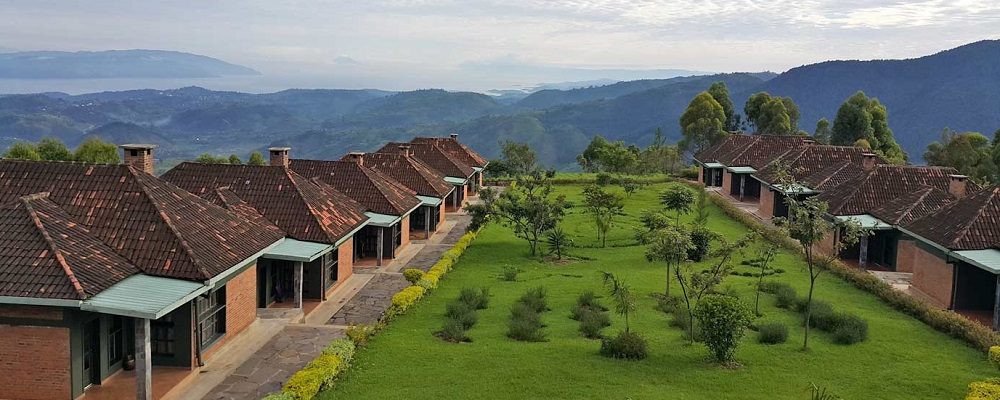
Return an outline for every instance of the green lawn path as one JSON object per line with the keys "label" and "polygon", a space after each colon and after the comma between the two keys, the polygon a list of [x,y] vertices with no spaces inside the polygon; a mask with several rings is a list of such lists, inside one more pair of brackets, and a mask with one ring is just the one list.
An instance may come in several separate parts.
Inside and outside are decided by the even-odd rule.
{"label": "green lawn path", "polygon": [[[775,308],[771,295],[761,295],[764,314],[757,322],[780,321],[790,326],[789,342],[778,345],[758,345],[755,332],[748,332],[736,355],[744,368],[728,371],[711,363],[704,345],[688,345],[680,330],[668,326],[669,316],[654,310],[655,301],[648,294],[663,291],[665,266],[646,262],[642,246],[628,246],[642,210],[658,208],[657,195],[667,184],[647,186],[627,199],[626,214],[609,234],[608,248],[596,248],[596,232],[591,220],[579,207],[571,209],[562,227],[580,245],[569,252],[582,260],[559,266],[529,258],[527,242],[514,237],[508,229],[493,225],[484,230],[439,287],[402,316],[392,321],[367,347],[359,351],[352,368],[321,399],[767,399],[808,399],[810,382],[826,388],[845,399],[961,399],[969,382],[996,375],[981,353],[881,303],[878,299],[830,275],[820,276],[815,298],[832,303],[837,310],[859,314],[869,322],[869,340],[852,346],[834,345],[827,333],[815,332],[809,353],[801,351],[803,332],[798,314]],[[599,341],[585,339],[577,332],[578,322],[567,317],[576,297],[588,288],[604,295],[599,273],[604,270],[622,275],[638,296],[638,310],[631,327],[646,337],[650,356],[643,361],[620,361],[598,356]],[[478,312],[480,321],[468,332],[473,343],[456,344],[444,342],[432,334],[442,326],[445,305],[464,287],[489,287],[491,295],[489,308]],[[551,310],[543,315],[548,341],[539,343],[516,342],[504,336],[511,306],[527,289],[539,286],[547,288]],[[767,278],[791,283],[803,296],[808,288],[806,267],[790,252],[779,255],[774,266],[787,272]],[[713,207],[709,227],[729,238],[739,238],[746,229]],[[745,302],[752,305],[754,277],[728,276],[719,289],[735,291]],[[515,265],[524,270],[516,283],[497,279],[504,265]],[[564,185],[557,190],[579,205],[582,185]],[[606,335],[622,330],[622,318],[613,317],[613,326],[603,330]]]}

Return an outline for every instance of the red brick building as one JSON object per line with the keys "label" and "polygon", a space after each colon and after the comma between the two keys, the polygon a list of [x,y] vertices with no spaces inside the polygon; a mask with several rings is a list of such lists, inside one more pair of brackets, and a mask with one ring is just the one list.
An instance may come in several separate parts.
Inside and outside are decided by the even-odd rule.
{"label": "red brick building", "polygon": [[410,215],[409,226],[411,238],[427,238],[439,228],[440,224],[444,223],[446,215],[446,200],[452,197],[456,188],[445,181],[445,176],[416,158],[410,153],[408,144],[402,144],[398,153],[366,153],[363,157],[366,165],[400,183],[416,193],[417,197],[421,202],[421,206]]}
{"label": "red brick building", "polygon": [[377,151],[378,153],[401,154],[414,158],[431,168],[439,174],[444,176],[444,181],[455,188],[447,202],[447,210],[452,211],[460,210],[469,195],[469,189],[472,184],[472,178],[477,172],[471,165],[467,164],[455,156],[451,155],[434,143],[388,143]]}
{"label": "red brick building", "polygon": [[458,134],[452,133],[447,138],[441,137],[416,137],[410,142],[416,144],[427,143],[435,145],[442,150],[448,155],[456,160],[472,167],[475,171],[470,180],[470,184],[468,192],[469,196],[475,196],[483,184],[483,172],[489,163],[484,157],[467,146],[458,141]]}

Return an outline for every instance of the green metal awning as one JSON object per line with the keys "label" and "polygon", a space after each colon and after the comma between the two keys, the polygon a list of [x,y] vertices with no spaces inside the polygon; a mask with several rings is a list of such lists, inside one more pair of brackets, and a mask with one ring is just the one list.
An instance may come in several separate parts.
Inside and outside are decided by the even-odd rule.
{"label": "green metal awning", "polygon": [[464,178],[453,177],[448,176],[444,178],[444,181],[450,184],[455,185],[462,185],[466,184],[467,180],[468,179]]}
{"label": "green metal awning", "polygon": [[421,205],[428,206],[438,206],[442,203],[442,199],[434,197],[418,195],[416,197],[421,201]]}
{"label": "green metal awning", "polygon": [[310,262],[316,259],[332,250],[334,246],[328,244],[298,240],[290,238],[285,238],[279,245],[273,248],[262,256],[270,259],[303,262]]}
{"label": "green metal awning", "polygon": [[472,167],[475,172],[481,172],[485,169],[484,168],[480,167]]}
{"label": "green metal awning", "polygon": [[954,251],[953,254],[957,258],[995,274],[1000,274],[1000,250],[994,249],[985,249],[983,250],[962,250]]}
{"label": "green metal awning", "polygon": [[92,297],[83,301],[80,310],[139,318],[154,319],[162,317],[210,289],[204,283],[138,274],[127,278]]}
{"label": "green metal awning", "polygon": [[707,163],[703,163],[704,167],[709,168],[723,168],[726,166],[722,164],[715,162],[711,162]]}
{"label": "green metal awning", "polygon": [[752,174],[757,172],[757,170],[751,167],[745,166],[742,166],[738,167],[727,167],[727,168],[730,172],[735,173]]}
{"label": "green metal awning", "polygon": [[860,215],[836,216],[835,217],[838,221],[845,222],[851,219],[857,220],[863,229],[876,230],[886,230],[893,229],[891,225],[882,221],[874,216],[867,214]]}
{"label": "green metal awning", "polygon": [[383,227],[390,227],[397,223],[402,217],[391,215],[382,214],[371,212],[364,213],[370,218],[368,225]]}
{"label": "green metal awning", "polygon": [[785,188],[783,184],[774,184],[773,187],[779,191],[786,195],[797,194],[807,195],[808,194],[816,194],[820,192],[811,189],[805,186],[797,184],[796,185]]}

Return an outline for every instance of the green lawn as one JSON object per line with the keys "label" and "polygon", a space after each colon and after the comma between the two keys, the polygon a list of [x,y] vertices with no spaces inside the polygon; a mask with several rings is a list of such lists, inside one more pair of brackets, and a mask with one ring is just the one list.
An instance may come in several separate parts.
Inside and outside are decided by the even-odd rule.
{"label": "green lawn", "polygon": [[[703,345],[688,345],[680,330],[667,326],[670,317],[653,309],[655,302],[648,294],[663,291],[665,267],[645,261],[643,247],[628,246],[640,212],[657,206],[656,194],[666,185],[649,186],[627,200],[627,215],[609,237],[609,248],[596,248],[596,234],[589,218],[573,208],[563,226],[580,246],[570,253],[582,260],[559,266],[530,259],[526,242],[513,237],[507,229],[495,225],[485,229],[437,289],[378,335],[357,357],[354,366],[337,383],[334,389],[320,394],[322,399],[492,399],[499,398],[522,399],[582,398],[605,399],[809,399],[808,384],[823,386],[846,399],[961,399],[969,382],[996,375],[981,353],[889,308],[876,298],[828,275],[820,277],[816,297],[834,304],[838,310],[859,314],[869,321],[869,340],[852,346],[835,345],[826,333],[814,332],[809,353],[801,351],[802,331],[797,314],[773,307],[773,298],[764,294],[765,314],[759,321],[781,321],[790,326],[790,338],[786,344],[767,346],[756,343],[756,334],[750,331],[736,354],[744,368],[731,371],[712,364]],[[639,308],[631,328],[647,337],[650,357],[641,361],[619,361],[598,356],[599,342],[580,337],[577,322],[567,317],[577,295],[589,288],[603,294],[599,274],[603,269],[623,275],[639,298]],[[491,294],[489,309],[479,311],[479,322],[469,332],[473,343],[451,344],[432,336],[442,325],[445,306],[464,287],[489,287]],[[539,286],[547,288],[551,310],[543,315],[548,342],[522,343],[505,337],[510,306],[527,289]],[[788,272],[771,277],[794,285],[802,295],[807,288],[807,273],[794,254],[781,254],[776,263]],[[713,207],[710,227],[729,238],[739,237],[746,229]],[[752,302],[752,277],[728,276],[719,289],[736,291],[746,302]],[[524,270],[517,282],[503,282],[497,277],[504,265],[516,265]],[[581,186],[561,186],[560,191],[579,203]],[[622,328],[622,321],[614,318],[614,325],[603,332],[610,335]]]}

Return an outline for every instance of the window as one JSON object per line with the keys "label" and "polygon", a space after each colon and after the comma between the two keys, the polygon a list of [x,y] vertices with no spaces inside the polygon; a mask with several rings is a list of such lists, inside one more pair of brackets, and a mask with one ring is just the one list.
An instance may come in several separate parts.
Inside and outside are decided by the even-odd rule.
{"label": "window", "polygon": [[114,365],[121,362],[124,354],[124,322],[123,317],[117,316],[111,318],[108,333],[108,365]]}
{"label": "window", "polygon": [[225,286],[204,296],[198,296],[197,301],[198,327],[198,339],[203,349],[207,348],[214,343],[225,334],[226,322],[226,293]]}
{"label": "window", "polygon": [[338,250],[334,250],[329,252],[323,256],[323,264],[327,270],[327,282],[326,287],[329,288],[337,282],[338,278],[338,265],[339,263]]}
{"label": "window", "polygon": [[151,351],[153,356],[173,357],[175,348],[174,343],[174,323],[172,313],[158,319],[150,321],[151,337],[150,336],[151,346]]}

